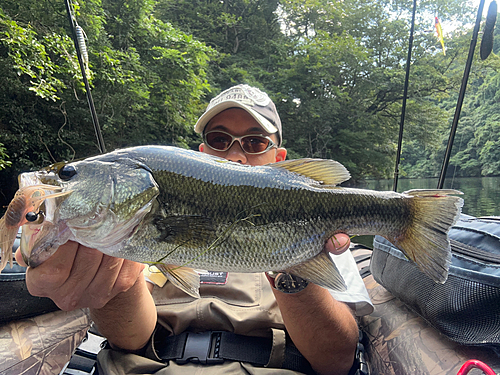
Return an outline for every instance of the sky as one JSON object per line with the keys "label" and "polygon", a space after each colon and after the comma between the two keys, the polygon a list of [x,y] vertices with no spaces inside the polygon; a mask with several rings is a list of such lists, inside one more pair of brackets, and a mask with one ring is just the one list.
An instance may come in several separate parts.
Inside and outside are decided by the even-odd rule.
{"label": "sky", "polygon": [[[452,22],[445,19],[440,19],[440,22],[442,26],[444,36],[446,37],[446,34],[454,30],[457,26]],[[478,8],[479,8],[480,0],[468,0],[467,2],[471,4],[474,10],[474,13],[473,22],[470,27],[474,27],[474,24],[476,20]],[[483,17],[486,17],[488,9],[489,6],[492,0],[486,0],[484,1],[483,12]],[[497,0],[498,3],[499,0]]]}
{"label": "sky", "polygon": [[[483,17],[487,17],[486,16],[488,9],[489,6],[491,2],[491,0],[485,0],[484,4],[483,13]],[[475,10],[475,15],[477,15],[477,11],[480,3],[480,0],[469,0],[470,3],[474,5],[473,6]]]}

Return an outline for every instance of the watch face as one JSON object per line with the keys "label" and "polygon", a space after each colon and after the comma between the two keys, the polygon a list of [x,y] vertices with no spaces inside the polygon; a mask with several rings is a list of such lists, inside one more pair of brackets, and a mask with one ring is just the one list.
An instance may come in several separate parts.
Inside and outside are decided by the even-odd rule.
{"label": "watch face", "polygon": [[275,288],[280,291],[286,293],[295,293],[300,291],[306,288],[308,284],[308,281],[297,276],[285,273],[280,273],[275,279]]}

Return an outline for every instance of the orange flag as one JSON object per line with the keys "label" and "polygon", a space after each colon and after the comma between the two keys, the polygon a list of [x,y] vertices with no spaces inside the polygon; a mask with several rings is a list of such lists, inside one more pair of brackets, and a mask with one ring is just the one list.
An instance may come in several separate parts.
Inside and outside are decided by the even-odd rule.
{"label": "orange flag", "polygon": [[445,50],[443,34],[441,25],[439,20],[437,16],[435,18],[435,26],[438,38],[442,46],[444,56],[445,54],[446,56]]}

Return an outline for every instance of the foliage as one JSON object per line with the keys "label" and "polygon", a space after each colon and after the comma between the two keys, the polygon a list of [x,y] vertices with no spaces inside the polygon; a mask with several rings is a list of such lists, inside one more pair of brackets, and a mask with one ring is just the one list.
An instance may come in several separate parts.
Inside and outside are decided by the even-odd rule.
{"label": "foliage", "polygon": [[8,156],[6,153],[6,149],[2,146],[4,145],[0,143],[0,170],[4,169],[11,165],[12,163],[11,161],[5,160],[9,157]]}
{"label": "foliage", "polygon": [[[399,4],[390,2],[358,1],[331,2],[319,0],[301,1],[292,0],[281,3],[288,35],[295,43],[285,67],[279,67],[283,87],[293,86],[294,90],[284,100],[288,103],[300,103],[296,106],[288,105],[289,111],[284,113],[288,124],[294,122],[294,140],[287,139],[288,145],[301,156],[330,157],[339,160],[350,169],[355,180],[366,176],[378,178],[391,176],[397,145],[407,50],[407,43],[411,3],[405,2]],[[435,125],[443,120],[443,110],[436,105],[436,100],[458,86],[460,73],[448,69],[450,62],[437,53],[435,36],[426,32],[428,27],[420,18],[420,24],[417,19],[405,124],[405,140],[416,145],[431,148],[437,145],[437,136],[441,127]],[[457,12],[459,4],[447,5],[445,14]],[[452,48],[449,60],[453,61],[455,57]],[[405,163],[401,166],[404,174]]]}
{"label": "foliage", "polygon": [[[94,0],[74,4],[74,16],[86,32],[89,55],[88,79],[107,150],[133,145],[150,143],[173,144],[183,147],[194,147],[197,138],[193,134],[192,127],[204,104],[201,99],[209,90],[206,71],[210,60],[216,56],[216,51],[191,36],[152,16],[156,2],[151,0],[133,0],[122,2]],[[1,1],[0,6],[0,85],[0,139],[11,158],[12,167],[2,172],[0,187],[4,196],[12,195],[17,173],[37,168],[56,161],[85,157],[98,153],[93,125],[89,111],[81,73],[72,39],[64,2],[23,0],[19,1]]]}
{"label": "foliage", "polygon": [[[247,83],[265,89],[276,103],[283,123],[285,145],[291,158],[308,157],[333,158],[347,166],[354,179],[392,177],[396,153],[401,115],[412,1],[364,0],[202,0],[82,0],[73,2],[74,17],[86,32],[89,55],[87,75],[107,150],[138,144],[169,144],[194,148],[200,140],[192,128],[209,99],[235,83]],[[63,1],[1,0],[0,5],[0,85],[0,189],[6,200],[16,190],[16,175],[22,171],[38,168],[52,162],[89,156],[98,153],[93,125]],[[475,10],[462,1],[425,0],[418,3],[412,54],[400,171],[402,177],[436,177],[440,170],[470,42]],[[459,176],[500,174],[500,151],[498,97],[500,61],[496,55],[500,46],[497,27],[493,55],[481,62],[476,53],[451,160],[451,172]],[[434,15],[459,25],[454,31],[445,30],[446,57],[434,33]]]}
{"label": "foliage", "polygon": [[[447,174],[451,176],[463,177],[496,176],[500,174],[498,161],[500,156],[498,150],[500,146],[498,135],[499,120],[498,93],[500,78],[499,74],[500,60],[496,54],[500,47],[497,41],[500,36],[498,28],[495,28],[496,37],[492,55],[485,61],[480,61],[478,48],[476,48],[471,72],[463,104],[461,110]],[[447,119],[437,132],[438,147],[429,148],[424,142],[416,142],[412,148],[406,150],[403,155],[414,153],[419,154],[416,158],[405,160],[405,169],[410,177],[437,177],[441,171],[443,160],[453,118],[457,109],[458,89],[455,92],[448,90],[449,94],[439,96],[437,103],[442,109],[448,111]],[[449,63],[448,76],[454,71],[463,72],[465,61],[469,48],[468,42],[472,33],[470,29],[467,33],[455,33],[454,38],[450,43],[455,51],[456,58]]]}
{"label": "foliage", "polygon": [[197,39],[216,49],[219,53],[219,57],[211,62],[209,74],[216,93],[220,89],[224,89],[232,85],[243,82],[259,86],[266,86],[264,79],[265,73],[275,69],[275,62],[286,57],[282,48],[286,41],[281,31],[278,17],[276,12],[280,3],[276,0],[229,0],[225,1],[211,0],[158,0],[158,17],[193,35]]}

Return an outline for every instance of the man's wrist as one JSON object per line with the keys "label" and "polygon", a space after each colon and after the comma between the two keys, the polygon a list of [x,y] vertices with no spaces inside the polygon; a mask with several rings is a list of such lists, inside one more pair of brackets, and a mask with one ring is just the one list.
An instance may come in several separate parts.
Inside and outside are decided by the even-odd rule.
{"label": "man's wrist", "polygon": [[272,279],[272,286],[277,290],[283,293],[290,294],[297,293],[303,290],[308,286],[309,282],[306,280],[298,276],[286,273],[280,273],[268,272],[268,276]]}

